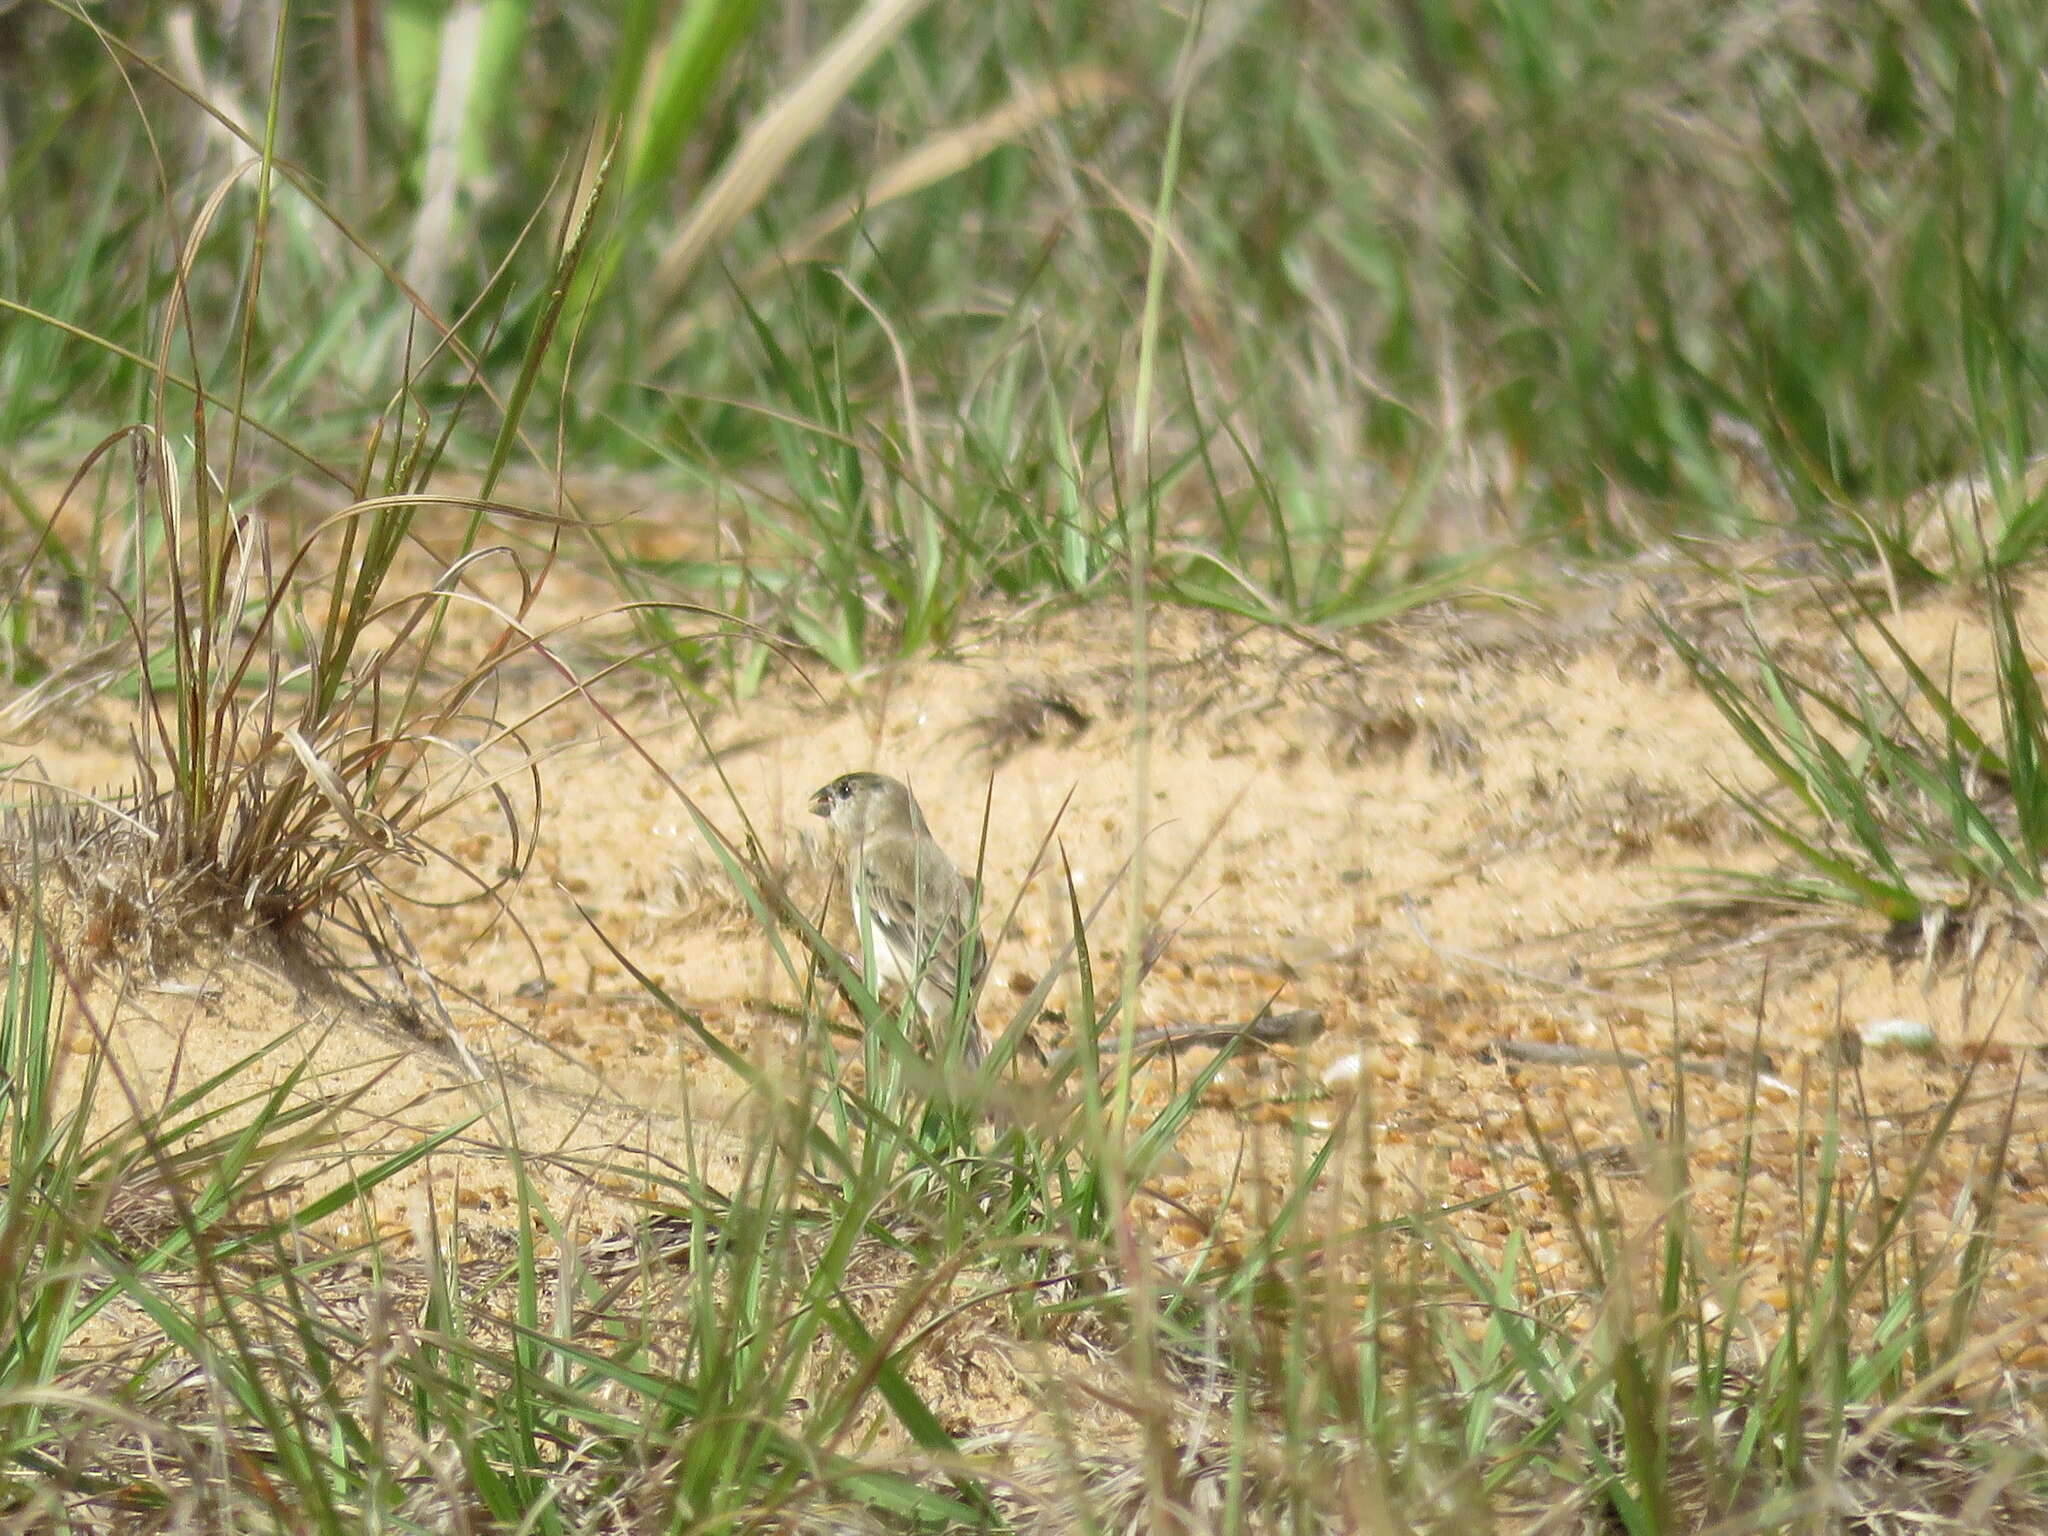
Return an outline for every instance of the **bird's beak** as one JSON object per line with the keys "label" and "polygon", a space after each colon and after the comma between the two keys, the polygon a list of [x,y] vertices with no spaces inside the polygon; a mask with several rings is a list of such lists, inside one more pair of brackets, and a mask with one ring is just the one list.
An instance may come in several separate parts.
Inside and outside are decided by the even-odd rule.
{"label": "bird's beak", "polygon": [[810,813],[816,816],[829,819],[831,811],[831,801],[828,788],[821,788],[810,797],[809,806]]}

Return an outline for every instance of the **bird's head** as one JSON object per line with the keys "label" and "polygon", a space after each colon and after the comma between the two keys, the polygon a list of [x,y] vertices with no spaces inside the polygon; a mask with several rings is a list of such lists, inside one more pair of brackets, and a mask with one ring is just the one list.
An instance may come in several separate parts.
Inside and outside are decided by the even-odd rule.
{"label": "bird's head", "polygon": [[924,820],[908,787],[891,777],[869,772],[843,774],[815,792],[808,803],[811,813],[828,821],[839,835],[851,841],[863,841],[885,832],[922,830]]}

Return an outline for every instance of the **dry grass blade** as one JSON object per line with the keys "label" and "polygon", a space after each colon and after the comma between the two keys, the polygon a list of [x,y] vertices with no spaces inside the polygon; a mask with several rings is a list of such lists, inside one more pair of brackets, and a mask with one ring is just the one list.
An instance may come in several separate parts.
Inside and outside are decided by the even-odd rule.
{"label": "dry grass blade", "polygon": [[[823,123],[854,83],[927,2],[923,0],[869,0],[837,39],[790,88],[777,97],[750,126],[691,215],[658,261],[651,278],[651,302],[658,308],[672,303],[711,248],[760,200],[785,164]],[[664,354],[657,348],[649,362],[658,366]]]}
{"label": "dry grass blade", "polygon": [[[1130,91],[1127,84],[1109,71],[1090,66],[1068,71],[1051,80],[1020,85],[1009,101],[985,115],[940,134],[881,168],[868,185],[811,218],[777,251],[753,265],[737,279],[742,292],[757,293],[791,265],[810,260],[825,241],[858,218],[888,204],[912,196],[969,167],[1056,116],[1101,103]],[[685,308],[656,338],[648,355],[657,364],[684,351],[711,317],[703,311]],[[906,419],[915,430],[916,414],[908,412]]]}
{"label": "dry grass blade", "polygon": [[1130,91],[1127,84],[1105,69],[1089,66],[1067,71],[1048,81],[1021,84],[1008,102],[980,117],[938,135],[881,168],[861,191],[820,212],[798,229],[781,251],[749,268],[740,280],[743,288],[752,290],[789,264],[807,260],[827,238],[863,214],[923,190],[963,170],[1056,116],[1100,104]]}
{"label": "dry grass blade", "polygon": [[472,109],[470,98],[484,23],[482,6],[458,5],[453,9],[440,39],[440,53],[423,153],[422,192],[404,264],[405,278],[427,307],[438,312],[443,306],[456,228],[457,200],[463,189],[461,159],[463,132]]}

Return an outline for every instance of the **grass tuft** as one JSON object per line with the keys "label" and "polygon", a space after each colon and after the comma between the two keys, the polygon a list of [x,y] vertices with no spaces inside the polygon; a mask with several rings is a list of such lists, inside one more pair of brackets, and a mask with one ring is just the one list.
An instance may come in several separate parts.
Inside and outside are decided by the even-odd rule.
{"label": "grass tuft", "polygon": [[1993,568],[1983,576],[1985,661],[1971,676],[1987,674],[1994,711],[1972,706],[1953,640],[1941,672],[1917,658],[1873,599],[1844,571],[1815,594],[1834,632],[1831,657],[1798,654],[1765,640],[1747,606],[1739,661],[1726,662],[1668,622],[1660,621],[1664,636],[1774,783],[1774,794],[1728,791],[1754,823],[1790,855],[1788,872],[1722,877],[1769,901],[1843,904],[1870,911],[1933,951],[1980,912],[2024,921],[2041,898],[2043,858],[2048,852],[2048,782],[2042,777],[2048,720],[2011,581]]}

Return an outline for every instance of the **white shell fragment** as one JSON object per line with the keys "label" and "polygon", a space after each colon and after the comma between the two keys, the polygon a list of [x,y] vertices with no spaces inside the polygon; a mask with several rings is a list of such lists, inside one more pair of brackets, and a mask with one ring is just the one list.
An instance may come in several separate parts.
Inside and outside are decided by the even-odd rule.
{"label": "white shell fragment", "polygon": [[1324,1085],[1333,1090],[1355,1087],[1363,1076],[1365,1063],[1363,1052],[1353,1051],[1337,1058],[1324,1067],[1321,1074]]}

